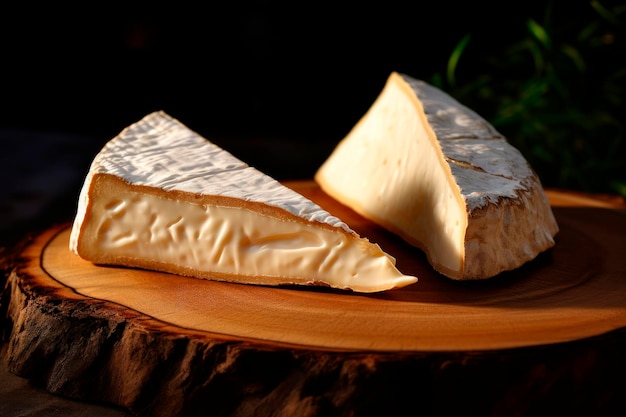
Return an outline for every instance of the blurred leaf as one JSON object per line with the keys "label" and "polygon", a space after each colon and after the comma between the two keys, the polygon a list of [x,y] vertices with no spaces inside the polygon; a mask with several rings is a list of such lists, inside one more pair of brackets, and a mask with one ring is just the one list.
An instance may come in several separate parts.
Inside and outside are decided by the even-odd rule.
{"label": "blurred leaf", "polygon": [[461,56],[466,48],[471,38],[471,34],[466,34],[460,41],[453,50],[450,57],[448,61],[447,70],[447,79],[448,83],[452,86],[456,86],[456,78],[455,74],[457,66]]}
{"label": "blurred leaf", "polygon": [[615,25],[619,25],[619,22],[615,14],[610,11],[606,8],[598,1],[591,1],[590,4],[593,9],[602,17],[607,21]]}
{"label": "blurred leaf", "polygon": [[584,72],[586,69],[586,64],[583,58],[577,49],[572,46],[568,44],[563,44],[561,47],[562,52],[572,60],[572,61],[580,72]]}
{"label": "blurred leaf", "polygon": [[536,42],[527,42],[526,44],[529,51],[533,59],[534,65],[535,70],[536,74],[540,74],[545,71],[546,66],[543,52],[539,46]]}
{"label": "blurred leaf", "polygon": [[599,23],[597,21],[593,21],[583,28],[578,34],[577,38],[579,42],[584,42],[592,38],[592,36],[596,33],[597,33],[599,27]]}
{"label": "blurred leaf", "polygon": [[533,19],[529,19],[527,22],[527,27],[531,34],[547,49],[551,49],[551,40],[549,35],[547,31],[538,23]]}

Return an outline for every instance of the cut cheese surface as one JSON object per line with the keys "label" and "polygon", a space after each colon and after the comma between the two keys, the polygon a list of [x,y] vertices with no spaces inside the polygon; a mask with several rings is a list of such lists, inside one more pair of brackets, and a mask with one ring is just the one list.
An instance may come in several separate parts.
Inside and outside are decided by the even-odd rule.
{"label": "cut cheese surface", "polygon": [[558,227],[539,179],[520,152],[516,149],[484,119],[440,90],[420,80],[392,72],[378,98],[317,171],[315,178],[323,190],[337,200],[399,235],[412,244],[424,250],[432,266],[441,273],[453,279],[485,279],[520,266],[552,246]]}
{"label": "cut cheese surface", "polygon": [[395,259],[375,244],[357,235],[349,226],[311,201],[233,156],[163,112],[154,112],[127,128],[106,144],[93,161],[82,188],[70,239],[70,249],[83,258],[97,264],[117,265],[142,268],[194,277],[264,285],[294,284],[299,285],[320,285],[362,292],[375,292],[413,284],[418,278],[402,274],[395,266]]}

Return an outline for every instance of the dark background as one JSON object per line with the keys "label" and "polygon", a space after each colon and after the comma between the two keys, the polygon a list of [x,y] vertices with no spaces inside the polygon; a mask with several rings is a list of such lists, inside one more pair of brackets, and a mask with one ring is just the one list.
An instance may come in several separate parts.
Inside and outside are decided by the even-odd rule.
{"label": "dark background", "polygon": [[[101,143],[153,110],[164,110],[196,131],[230,149],[239,147],[238,139],[277,140],[313,145],[317,159],[342,137],[373,102],[391,71],[399,71],[428,81],[436,71],[442,71],[455,44],[469,31],[486,46],[496,47],[506,33],[523,30],[523,21],[530,15],[540,15],[544,8],[541,1],[500,2],[484,7],[474,2],[295,2],[249,1],[245,2],[149,3],[128,2],[123,8],[110,3],[81,5],[65,8],[53,3],[35,6],[25,2],[2,14],[0,25],[3,54],[0,127],[84,134]],[[256,152],[249,155],[257,162],[266,157]],[[311,164],[306,169],[293,175],[310,175]]]}
{"label": "dark background", "polygon": [[[422,1],[348,2],[283,2],[267,1],[225,2],[85,2],[72,4],[19,2],[0,11],[0,236],[11,236],[16,224],[32,230],[34,218],[55,218],[54,211],[71,218],[80,186],[94,153],[121,130],[154,110],[163,110],[243,160],[279,179],[309,178],[337,144],[372,104],[392,70],[431,82],[445,71],[451,53],[464,35],[471,34],[473,40],[456,70],[465,81],[482,74],[492,78],[479,90],[445,89],[491,121],[480,105],[481,93],[489,86],[492,104],[502,102],[509,92],[500,89],[502,81],[517,85],[512,73],[526,71],[532,56],[518,53],[519,62],[499,62],[510,66],[495,74],[483,59],[528,35],[526,25],[530,17],[542,23],[549,5],[553,11],[552,22],[582,30],[593,12],[588,1],[550,2],[543,1],[469,2]],[[616,169],[624,158],[623,129],[619,123],[605,122],[601,113],[576,142],[571,144],[566,130],[549,146],[532,144],[522,149],[548,187],[582,188],[582,180],[596,176],[623,174]],[[597,141],[611,135],[597,134],[597,124],[612,126],[612,148]],[[614,192],[602,177],[584,191]],[[612,91],[618,102],[608,115],[623,120],[620,91]],[[623,54],[603,56],[603,61],[625,65]],[[596,143],[600,152],[593,156],[581,143]],[[516,133],[529,124],[523,119],[505,134]],[[531,108],[528,117],[532,120],[549,111]],[[530,133],[530,137],[548,144],[550,135]],[[558,122],[562,127],[582,118],[572,111],[570,121]],[[561,166],[569,166],[569,182],[563,181]],[[558,156],[565,148],[575,151],[569,159]],[[580,171],[578,157],[587,161],[588,171]],[[626,174],[614,183],[626,190]],[[600,107],[583,97],[586,108]],[[605,65],[593,55],[591,62],[601,67]],[[592,80],[605,80],[604,75],[592,75]],[[587,82],[572,81],[575,89]],[[599,91],[594,85],[585,85],[589,91]],[[519,99],[511,95],[512,105]]]}

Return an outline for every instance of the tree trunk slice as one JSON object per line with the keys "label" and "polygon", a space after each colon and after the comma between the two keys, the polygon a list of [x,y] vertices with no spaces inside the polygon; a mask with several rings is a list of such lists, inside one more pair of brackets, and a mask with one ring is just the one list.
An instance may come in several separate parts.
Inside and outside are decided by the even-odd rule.
{"label": "tree trunk slice", "polygon": [[68,250],[69,225],[52,228],[38,236],[23,252],[22,261],[8,278],[1,305],[11,329],[7,357],[8,370],[43,384],[50,391],[83,400],[111,402],[139,415],[225,415],[395,415],[410,412],[436,416],[456,411],[465,415],[538,415],[554,408],[567,415],[624,411],[626,328],[626,206],[559,190],[548,192],[560,229],[556,246],[527,265],[486,281],[457,283],[434,272],[421,252],[326,196],[311,180],[286,184],[315,201],[397,258],[399,270],[419,277],[418,284],[377,294],[361,294],[310,287],[266,287],[195,279],[136,269],[96,266],[75,256]]}

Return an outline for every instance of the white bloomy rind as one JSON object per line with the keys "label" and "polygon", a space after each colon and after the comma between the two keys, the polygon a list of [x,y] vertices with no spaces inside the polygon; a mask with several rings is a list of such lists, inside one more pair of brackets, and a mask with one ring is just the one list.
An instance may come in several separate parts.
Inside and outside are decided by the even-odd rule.
{"label": "white bloomy rind", "polygon": [[385,290],[414,283],[417,278],[404,275],[395,268],[395,260],[375,245],[360,237],[343,222],[311,201],[248,165],[162,112],[155,112],[127,128],[106,144],[92,162],[79,197],[77,212],[70,236],[70,249],[82,257],[95,263],[133,266],[203,278],[272,285],[283,284],[323,285],[366,292]]}
{"label": "white bloomy rind", "polygon": [[436,270],[454,279],[484,279],[518,267],[552,246],[558,227],[539,179],[520,152],[516,149],[484,119],[440,90],[420,80],[393,72],[379,96],[366,113],[340,143],[316,173],[315,179],[327,193],[366,217],[382,225],[425,251],[430,262]]}

